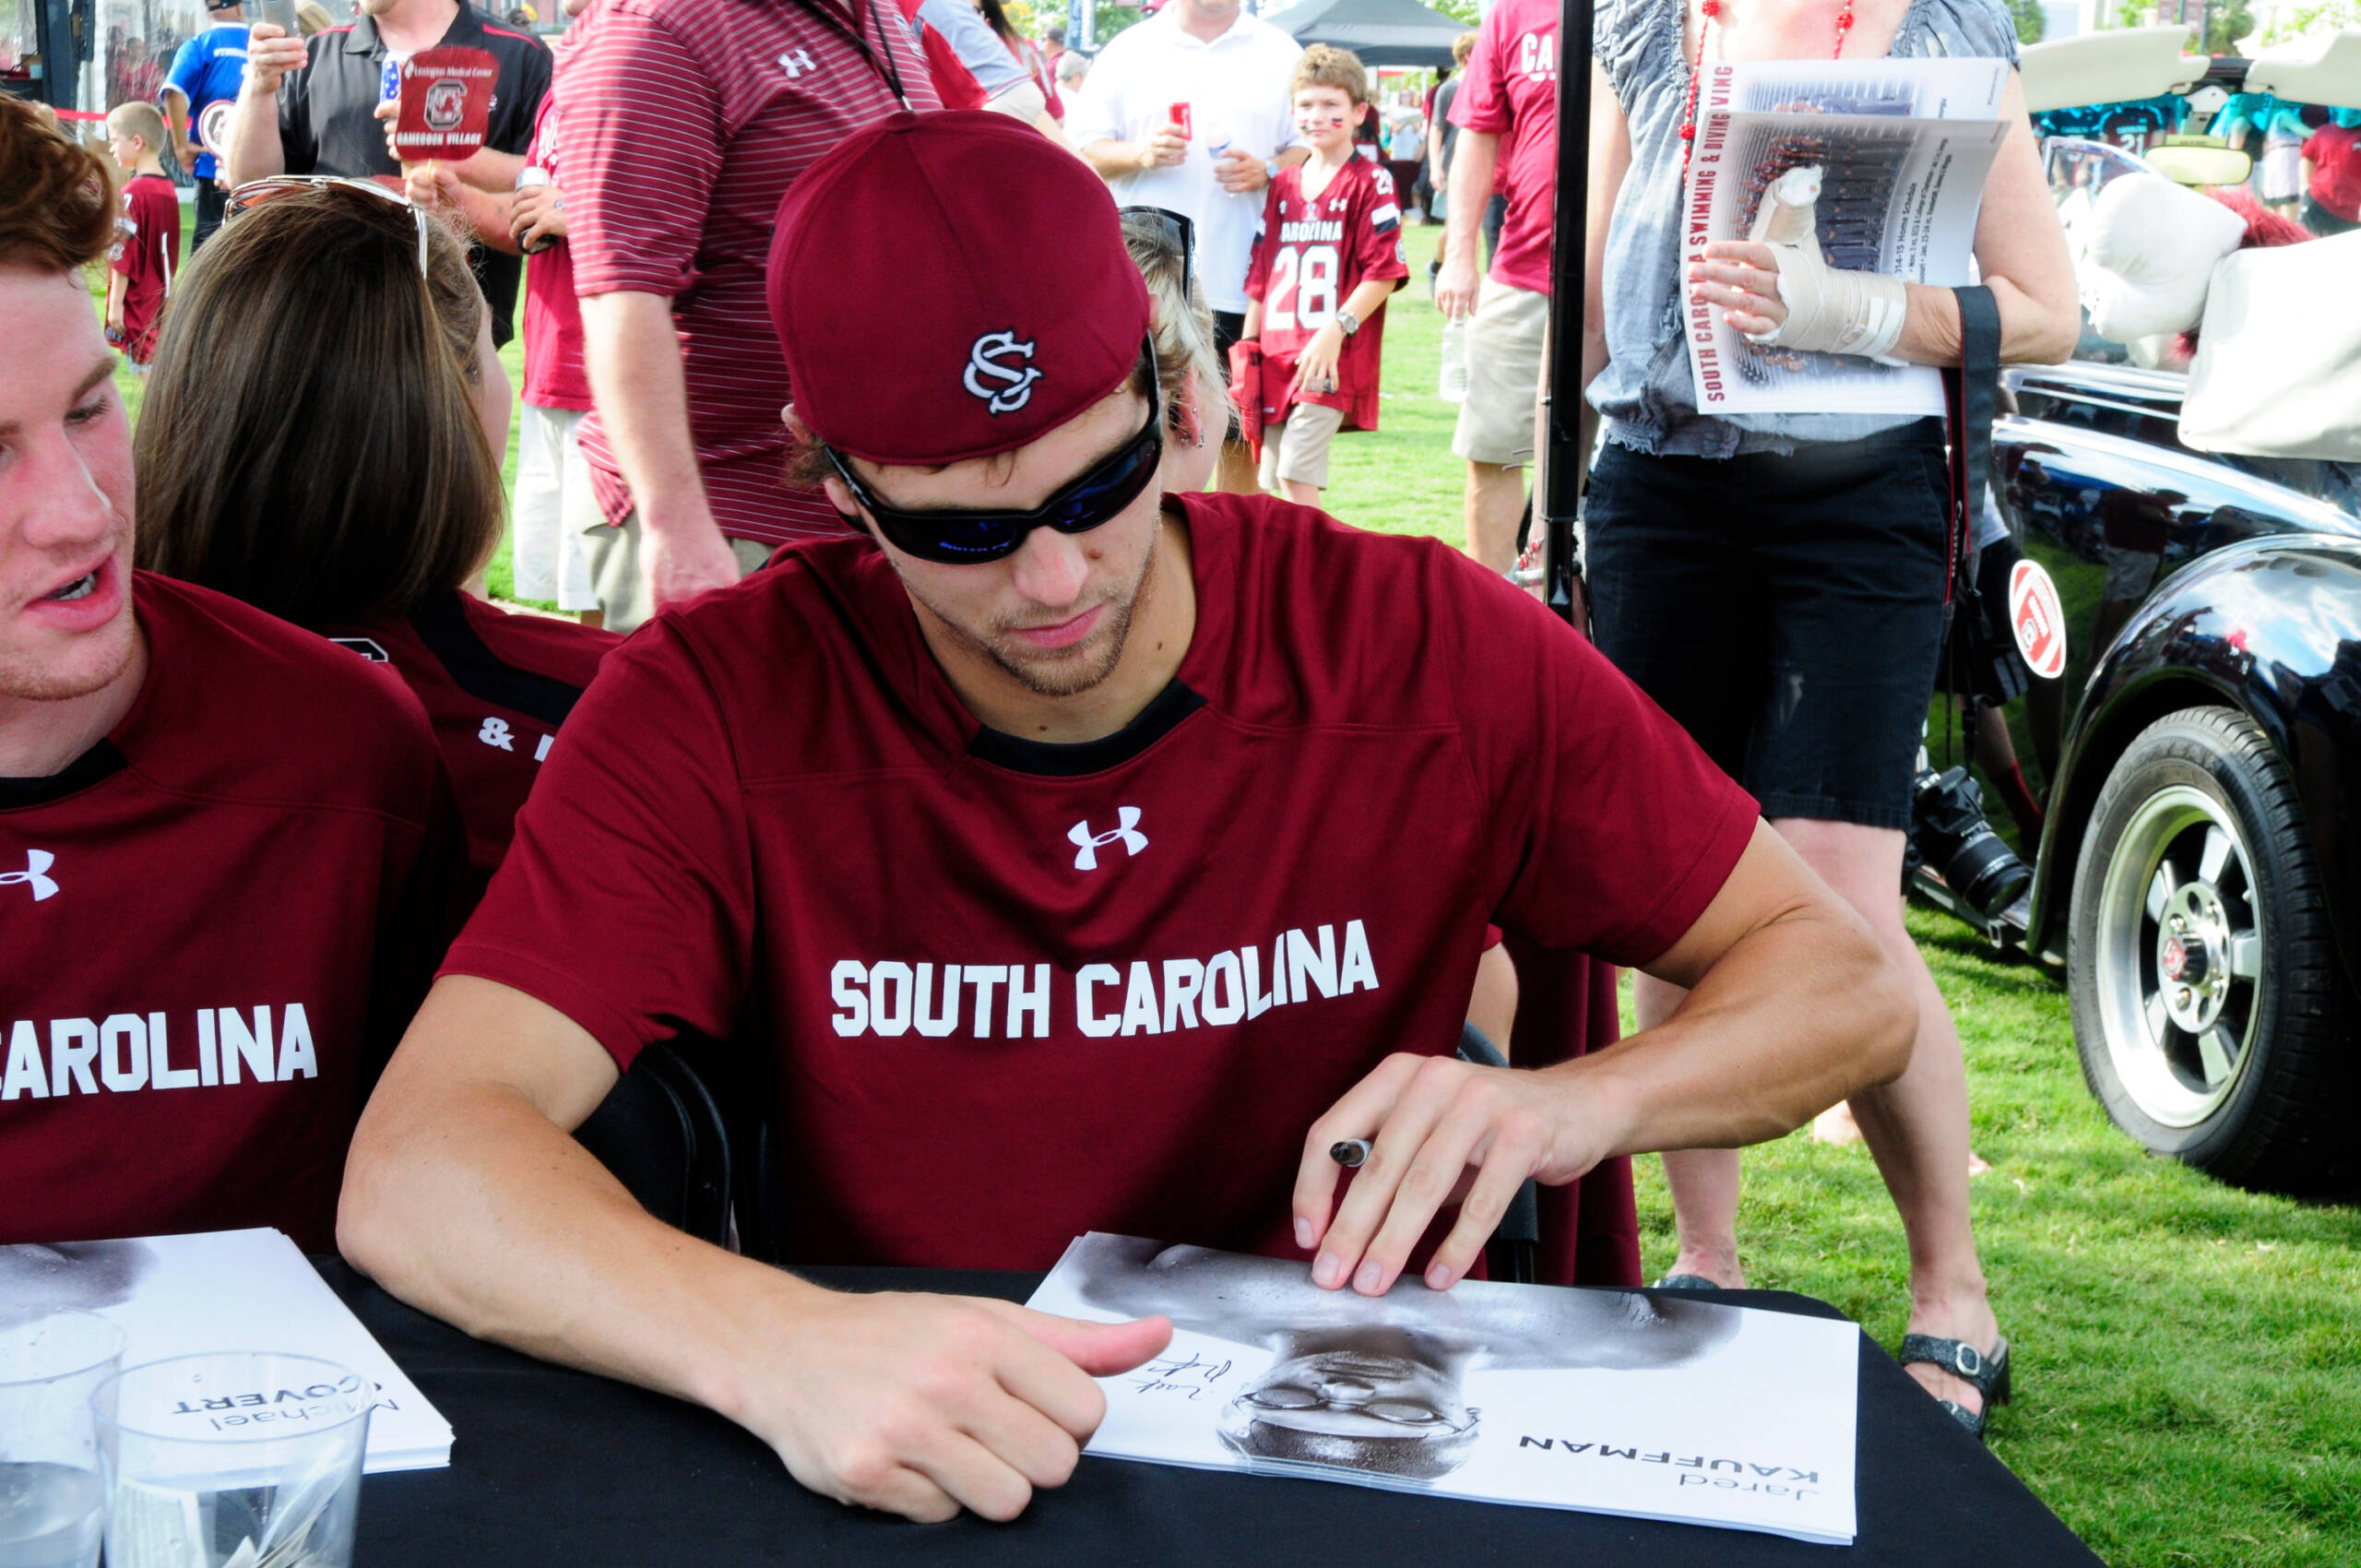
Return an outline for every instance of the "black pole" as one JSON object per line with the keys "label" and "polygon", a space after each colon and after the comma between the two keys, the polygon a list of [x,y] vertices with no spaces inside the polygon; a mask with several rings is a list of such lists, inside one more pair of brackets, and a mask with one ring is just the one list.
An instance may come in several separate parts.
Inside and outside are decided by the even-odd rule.
{"label": "black pole", "polygon": [[1557,109],[1557,172],[1551,258],[1551,312],[1545,360],[1546,445],[1542,491],[1536,502],[1545,532],[1545,600],[1563,617],[1572,620],[1573,522],[1586,454],[1581,445],[1583,316],[1586,308],[1585,263],[1588,190],[1588,134],[1592,104],[1593,0],[1561,0]]}

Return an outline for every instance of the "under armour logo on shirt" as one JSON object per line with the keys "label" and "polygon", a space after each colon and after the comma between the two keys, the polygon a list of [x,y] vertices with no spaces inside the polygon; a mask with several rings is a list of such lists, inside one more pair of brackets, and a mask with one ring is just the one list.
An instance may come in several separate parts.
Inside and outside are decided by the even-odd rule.
{"label": "under armour logo on shirt", "polygon": [[[45,900],[59,891],[57,883],[46,873],[55,860],[52,853],[38,849],[27,850],[27,868],[20,872],[0,873],[0,885],[22,884],[30,885],[34,902]],[[1125,808],[1133,821],[1137,818],[1136,810]]]}
{"label": "under armour logo on shirt", "polygon": [[777,63],[790,79],[799,78],[802,74],[818,69],[816,64],[806,49],[798,47],[779,55]]}
{"label": "under armour logo on shirt", "polygon": [[1125,804],[1119,808],[1119,826],[1109,832],[1094,836],[1086,820],[1075,824],[1069,829],[1068,839],[1078,847],[1074,868],[1084,873],[1097,869],[1097,849],[1120,841],[1128,855],[1136,856],[1148,846],[1148,837],[1136,829],[1142,815],[1141,808]]}
{"label": "under armour logo on shirt", "polygon": [[980,335],[971,346],[969,362],[963,374],[963,385],[970,394],[986,402],[990,412],[995,416],[1022,409],[1029,399],[1033,385],[1040,379],[1043,372],[1028,363],[1022,366],[1002,362],[1012,357],[1029,362],[1037,351],[1035,340],[1018,341],[1013,329]]}

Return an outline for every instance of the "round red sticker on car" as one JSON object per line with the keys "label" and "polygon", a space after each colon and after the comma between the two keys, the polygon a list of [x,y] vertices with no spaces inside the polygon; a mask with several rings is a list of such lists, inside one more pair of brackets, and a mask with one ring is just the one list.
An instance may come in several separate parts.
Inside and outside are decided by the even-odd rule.
{"label": "round red sticker on car", "polygon": [[2066,633],[2061,603],[2051,578],[2043,567],[2029,560],[2020,560],[2011,570],[2009,588],[2009,618],[2020,652],[2035,676],[2055,680],[2063,674],[2066,658]]}

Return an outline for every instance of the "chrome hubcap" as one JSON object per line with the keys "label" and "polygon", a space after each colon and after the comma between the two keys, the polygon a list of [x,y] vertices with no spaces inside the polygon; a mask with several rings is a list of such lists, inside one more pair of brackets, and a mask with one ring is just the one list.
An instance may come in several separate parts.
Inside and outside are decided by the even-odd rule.
{"label": "chrome hubcap", "polygon": [[2119,1081],[2143,1113],[2160,1124],[2186,1128],[2216,1110],[2240,1079],[2261,1013],[2263,929],[2254,888],[2251,856],[2235,822],[2211,796],[2177,785],[2146,800],[2126,828],[2105,874],[2097,929],[2096,980],[2107,1050]]}

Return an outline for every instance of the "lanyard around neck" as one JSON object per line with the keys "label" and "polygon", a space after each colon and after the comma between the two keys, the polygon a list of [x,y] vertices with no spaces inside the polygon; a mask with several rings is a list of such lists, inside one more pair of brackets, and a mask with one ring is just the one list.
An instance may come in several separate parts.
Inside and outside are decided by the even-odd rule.
{"label": "lanyard around neck", "polygon": [[840,15],[831,0],[792,0],[798,7],[849,42],[885,84],[904,111],[913,109],[887,44],[882,55],[871,47],[860,23],[866,10],[863,0],[847,0],[851,11],[851,19]]}

